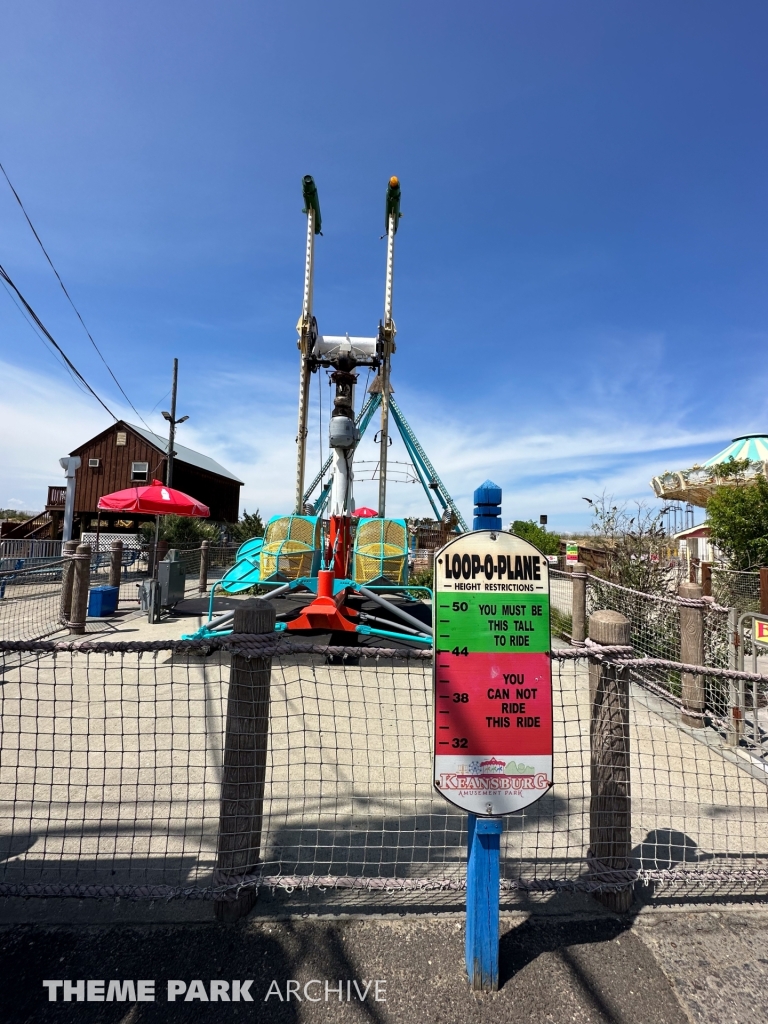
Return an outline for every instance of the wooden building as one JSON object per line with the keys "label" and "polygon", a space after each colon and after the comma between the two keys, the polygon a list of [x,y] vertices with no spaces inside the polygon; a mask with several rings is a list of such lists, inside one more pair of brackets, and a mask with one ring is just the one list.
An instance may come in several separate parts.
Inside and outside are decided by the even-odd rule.
{"label": "wooden building", "polygon": [[[154,479],[166,481],[167,439],[148,430],[119,420],[104,431],[73,450],[70,455],[80,456],[81,464],[75,475],[74,535],[95,530],[97,523],[97,505],[100,497],[109,493],[149,483]],[[210,508],[210,522],[236,523],[239,517],[239,493],[242,482],[213,459],[176,442],[173,471],[173,486],[201,501]],[[49,490],[45,513],[5,534],[12,537],[58,538],[62,532],[66,486],[51,486]],[[100,512],[100,530],[107,534],[136,533],[141,522],[154,521],[153,516],[122,513]]]}

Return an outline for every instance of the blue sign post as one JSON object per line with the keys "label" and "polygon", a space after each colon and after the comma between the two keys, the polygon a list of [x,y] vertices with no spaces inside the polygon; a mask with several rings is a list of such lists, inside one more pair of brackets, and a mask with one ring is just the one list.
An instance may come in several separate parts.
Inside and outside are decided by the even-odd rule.
{"label": "blue sign post", "polygon": [[470,987],[474,991],[497,991],[499,975],[499,895],[500,873],[500,837],[503,830],[503,820],[499,818],[480,818],[470,813],[468,817],[468,844],[465,958]]}
{"label": "blue sign post", "polygon": [[466,964],[470,987],[475,991],[497,991],[499,982],[500,841],[504,814],[518,812],[543,796],[552,785],[552,703],[548,566],[545,556],[529,543],[501,530],[501,488],[487,480],[475,493],[475,531],[457,536],[436,553],[433,616],[435,633],[434,682],[434,785],[445,799],[468,814]]}
{"label": "blue sign post", "polygon": [[[470,987],[474,991],[498,991],[500,844],[503,822],[501,818],[481,819],[470,813],[468,817],[467,880],[467,906],[465,958]],[[501,530],[501,488],[488,478],[473,494],[474,506],[473,530]]]}

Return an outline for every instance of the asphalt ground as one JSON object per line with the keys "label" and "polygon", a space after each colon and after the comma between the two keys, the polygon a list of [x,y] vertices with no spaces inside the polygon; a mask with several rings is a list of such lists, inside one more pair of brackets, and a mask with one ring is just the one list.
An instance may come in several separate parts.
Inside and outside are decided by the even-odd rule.
{"label": "asphalt ground", "polygon": [[[211,904],[174,904],[150,909],[145,905],[66,901],[7,901],[0,906],[0,1019],[6,1024],[37,1022],[168,1022],[245,1020],[270,1022],[366,1022],[377,1024],[493,1022],[519,1024],[765,1024],[768,971],[768,909],[763,905],[636,907],[626,917],[611,916],[586,896],[562,895],[526,910],[501,915],[500,991],[478,996],[469,992],[464,965],[464,922],[461,913],[330,917],[270,916],[270,900],[237,925],[213,924]],[[49,1002],[42,980],[155,980],[155,1002],[63,1002]],[[196,978],[209,996],[211,979],[246,982],[252,1002],[186,1001],[184,991],[172,1003],[167,1000],[168,980],[183,982],[189,992]]]}
{"label": "asphalt ground", "polygon": [[[0,934],[2,973],[1,1018],[7,1024],[27,1022],[116,1022],[253,1020],[278,1023],[367,1021],[371,1024],[489,1022],[519,1024],[690,1024],[691,1019],[651,949],[632,929],[632,920],[609,916],[601,911],[558,914],[550,911],[540,914],[517,913],[503,917],[500,944],[500,992],[476,996],[469,991],[464,965],[464,924],[462,915],[425,914],[402,916],[270,919],[255,915],[234,926],[209,923],[9,925]],[[60,987],[56,1003],[49,1002],[43,979],[155,980],[155,1002],[63,1002]],[[184,982],[188,990],[196,978],[204,984],[193,992],[210,995],[211,979],[248,981],[252,1002],[186,1001],[182,992],[173,1003],[167,1000],[168,980]]]}

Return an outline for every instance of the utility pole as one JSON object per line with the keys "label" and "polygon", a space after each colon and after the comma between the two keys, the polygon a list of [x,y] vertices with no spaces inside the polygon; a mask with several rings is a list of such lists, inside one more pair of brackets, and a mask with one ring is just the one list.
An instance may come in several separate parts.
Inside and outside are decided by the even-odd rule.
{"label": "utility pole", "polygon": [[175,437],[175,427],[190,418],[186,415],[176,420],[177,389],[178,377],[178,359],[174,357],[173,366],[173,376],[171,396],[171,412],[162,411],[162,415],[169,423],[169,436],[167,458],[166,481],[166,486],[171,487],[173,480],[173,465]]}

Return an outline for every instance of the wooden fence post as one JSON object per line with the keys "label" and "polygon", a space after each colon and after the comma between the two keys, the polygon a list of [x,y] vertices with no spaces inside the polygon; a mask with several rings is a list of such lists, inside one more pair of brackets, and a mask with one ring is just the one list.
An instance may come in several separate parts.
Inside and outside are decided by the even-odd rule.
{"label": "wooden fence post", "polygon": [[[111,553],[109,579],[109,586],[119,588],[121,584],[123,545],[122,541],[118,540],[113,540],[111,546]],[[119,601],[119,592],[118,594],[118,603]]]}
{"label": "wooden fence post", "polygon": [[[271,657],[248,658],[233,654],[231,660],[221,794],[221,801],[215,884],[221,885],[253,872],[257,868],[261,842],[269,725]],[[242,603],[234,615],[233,633],[272,634],[275,622],[275,607],[263,598],[252,598]],[[238,920],[251,910],[257,898],[257,890],[252,887],[241,891],[235,900],[215,900],[216,920],[227,922]]]}
{"label": "wooden fence post", "polygon": [[87,544],[79,544],[76,549],[74,560],[74,575],[71,604],[70,634],[85,634],[90,577],[91,547]]}
{"label": "wooden fence post", "polygon": [[71,618],[72,595],[76,560],[72,557],[75,553],[79,542],[75,539],[63,543],[63,556],[65,560],[62,569],[62,582],[59,619],[63,625],[68,625]]}
{"label": "wooden fence post", "polygon": [[762,567],[760,571],[759,583],[760,587],[760,614],[768,614],[768,568]]}
{"label": "wooden fence post", "polygon": [[209,560],[209,550],[210,546],[209,541],[205,540],[201,542],[199,582],[199,594],[203,595],[207,593],[207,579]]}
{"label": "wooden fence post", "polygon": [[586,634],[586,596],[587,578],[586,565],[577,562],[572,565],[572,618],[571,639],[574,644],[583,644]]}
{"label": "wooden fence post", "polygon": [[[629,712],[629,670],[612,664],[590,662],[589,673],[591,718],[590,722],[591,782],[590,807],[590,850],[596,869],[627,871],[631,866],[631,810]],[[630,621],[616,611],[600,610],[589,616],[589,639],[600,645],[630,645]],[[596,893],[595,898],[612,911],[622,913],[629,911],[633,898],[632,886],[617,891]]]}
{"label": "wooden fence post", "polygon": [[702,595],[708,597],[712,596],[712,562],[701,562],[701,577]]}
{"label": "wooden fence post", "polygon": [[[743,734],[744,720],[744,708],[741,700],[742,684],[740,680],[731,679],[729,685],[729,718],[727,734],[727,745],[732,746],[739,746]],[[739,656],[740,638],[738,628],[739,610],[731,607],[728,614],[728,669],[739,670]]]}
{"label": "wooden fence post", "polygon": [[[704,611],[702,607],[698,608],[687,607],[680,605],[679,611],[681,646],[680,656],[683,663],[702,665],[704,657]],[[702,716],[706,707],[706,692],[704,676],[683,672],[681,696],[684,710],[681,715],[682,724],[695,728],[705,728],[705,722]],[[702,599],[702,587],[694,583],[680,583],[677,595],[683,598],[692,599]]]}

